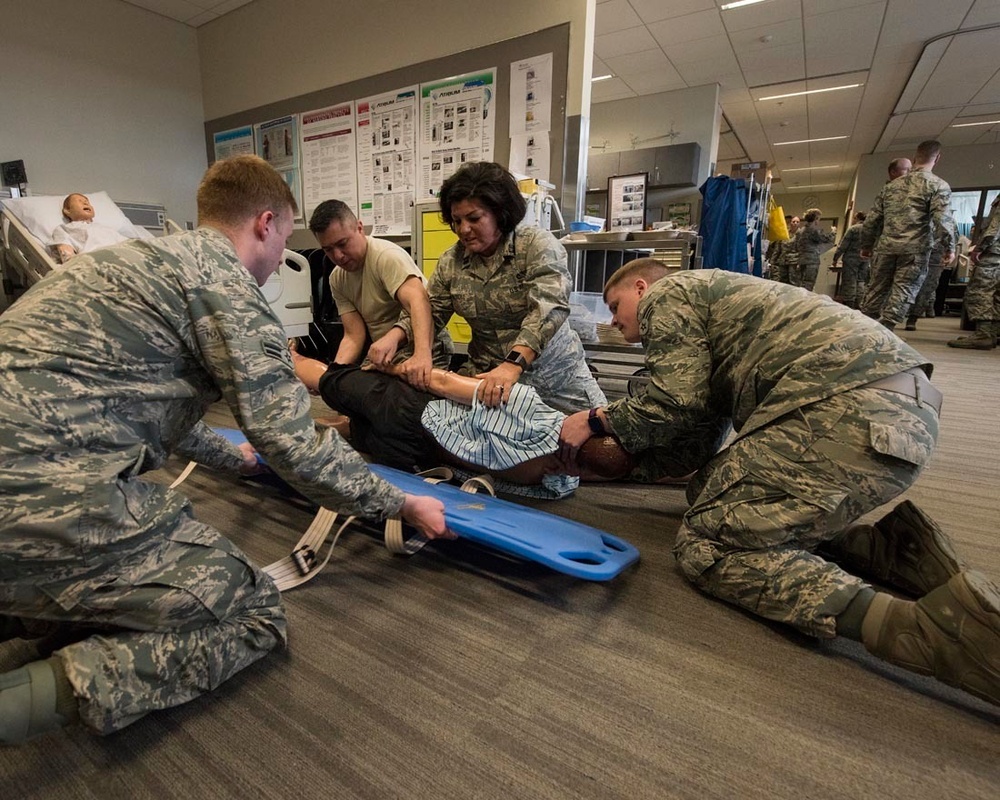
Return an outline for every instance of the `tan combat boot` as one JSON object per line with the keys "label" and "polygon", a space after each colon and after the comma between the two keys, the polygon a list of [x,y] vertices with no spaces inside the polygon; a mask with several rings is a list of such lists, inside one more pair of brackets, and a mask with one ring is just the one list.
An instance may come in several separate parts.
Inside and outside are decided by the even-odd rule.
{"label": "tan combat boot", "polygon": [[848,571],[872,579],[916,597],[921,597],[947,582],[963,568],[948,537],[936,523],[908,499],[872,526],[863,524],[852,526],[839,539],[824,545],[824,554]]}
{"label": "tan combat boot", "polygon": [[989,321],[978,321],[976,324],[976,332],[960,338],[946,342],[949,347],[968,349],[991,350],[997,346],[997,335],[996,328],[993,322]]}
{"label": "tan combat boot", "polygon": [[983,575],[973,572],[964,572],[952,577],[950,581],[917,601],[900,600],[879,592],[869,608],[862,625],[862,641],[867,650],[876,656],[912,672],[932,676],[945,683],[959,688],[989,702],[1000,705],[1000,591]]}

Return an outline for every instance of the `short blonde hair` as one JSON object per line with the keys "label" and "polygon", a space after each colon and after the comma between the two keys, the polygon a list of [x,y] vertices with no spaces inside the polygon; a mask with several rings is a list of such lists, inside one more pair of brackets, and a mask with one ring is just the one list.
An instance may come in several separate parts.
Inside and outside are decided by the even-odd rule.
{"label": "short blonde hair", "polygon": [[669,274],[671,270],[662,262],[653,258],[646,257],[633,260],[624,265],[612,274],[605,284],[603,291],[603,296],[606,301],[609,290],[615,286],[627,280],[642,278],[650,285]]}
{"label": "short blonde hair", "polygon": [[297,204],[289,187],[280,174],[263,159],[252,155],[241,155],[217,161],[210,166],[203,178],[197,192],[198,224],[217,223],[233,227],[256,217],[267,210],[279,215],[289,209],[293,215],[298,211]]}

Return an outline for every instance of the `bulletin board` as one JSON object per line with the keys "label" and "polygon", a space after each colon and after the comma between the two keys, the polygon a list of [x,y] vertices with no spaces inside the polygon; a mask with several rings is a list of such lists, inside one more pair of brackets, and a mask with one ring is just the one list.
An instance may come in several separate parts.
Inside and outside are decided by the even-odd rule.
{"label": "bulletin board", "polygon": [[[403,87],[443,80],[455,75],[490,69],[496,71],[494,160],[508,166],[510,157],[510,138],[506,135],[510,121],[510,67],[513,62],[547,53],[552,53],[552,117],[550,149],[551,159],[550,174],[557,185],[556,196],[560,194],[563,183],[564,157],[566,134],[566,80],[569,57],[569,24],[565,23],[527,35],[408,66],[395,70],[207,121],[205,125],[206,148],[209,164],[215,160],[215,136],[228,131],[237,131],[269,121],[396,91]],[[291,240],[292,247],[310,247],[315,245],[309,232],[296,231]],[[305,208],[306,216],[312,210]]]}

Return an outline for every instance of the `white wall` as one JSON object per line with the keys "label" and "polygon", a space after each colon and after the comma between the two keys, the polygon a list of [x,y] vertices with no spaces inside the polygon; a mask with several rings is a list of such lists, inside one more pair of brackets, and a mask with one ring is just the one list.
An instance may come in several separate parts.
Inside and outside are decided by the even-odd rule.
{"label": "white wall", "polygon": [[386,0],[349,1],[345,0],[258,0],[198,28],[206,119],[215,119],[245,110],[548,28],[568,21],[571,25],[566,116],[588,114],[596,0],[505,0],[465,0],[432,4]]}
{"label": "white wall", "polygon": [[0,0],[3,51],[0,62],[0,161],[23,159],[31,191],[37,195],[105,190],[116,200],[165,204],[169,216],[180,223],[195,219],[195,189],[206,167],[198,51],[194,29],[116,0]]}

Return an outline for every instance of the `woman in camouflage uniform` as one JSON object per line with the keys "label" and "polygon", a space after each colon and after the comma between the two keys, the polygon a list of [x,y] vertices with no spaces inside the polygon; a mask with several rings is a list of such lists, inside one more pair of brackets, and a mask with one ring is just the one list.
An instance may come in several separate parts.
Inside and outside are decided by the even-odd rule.
{"label": "woman in camouflage uniform", "polygon": [[534,387],[544,403],[567,413],[603,404],[607,400],[585,362],[583,346],[577,334],[568,326],[570,281],[565,250],[552,234],[535,226],[521,225],[527,206],[512,175],[498,163],[478,162],[468,164],[444,182],[440,197],[441,214],[460,240],[441,256],[428,287],[436,329],[445,326],[454,312],[466,319],[473,333],[468,347],[469,361],[460,371],[483,378],[480,398],[490,407],[505,401],[511,386],[518,381]]}
{"label": "woman in camouflage uniform", "polygon": [[806,211],[801,227],[796,235],[796,245],[797,263],[790,269],[790,283],[812,291],[814,287],[818,273],[821,252],[825,245],[831,244],[834,240],[835,233],[820,230],[818,224],[822,211],[816,207]]}

